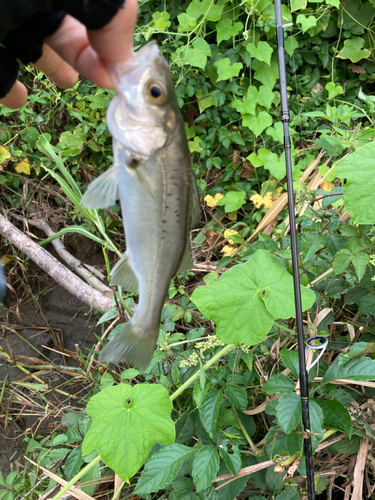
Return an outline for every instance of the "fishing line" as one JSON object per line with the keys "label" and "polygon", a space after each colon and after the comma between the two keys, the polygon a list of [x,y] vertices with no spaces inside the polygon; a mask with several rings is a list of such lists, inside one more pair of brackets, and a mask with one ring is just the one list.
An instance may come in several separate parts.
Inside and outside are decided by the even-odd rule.
{"label": "fishing line", "polygon": [[312,444],[310,434],[309,392],[308,383],[308,374],[306,368],[301,293],[299,274],[297,239],[293,187],[291,153],[291,145],[289,129],[289,123],[290,119],[288,103],[284,46],[284,27],[282,23],[281,4],[281,0],[275,0],[276,32],[277,40],[281,106],[282,113],[281,120],[283,124],[284,142],[287,182],[288,206],[289,214],[293,277],[298,347],[299,363],[299,375],[303,425],[306,436],[304,440],[304,451],[306,462],[306,468],[308,500],[315,500],[315,494],[313,460]]}

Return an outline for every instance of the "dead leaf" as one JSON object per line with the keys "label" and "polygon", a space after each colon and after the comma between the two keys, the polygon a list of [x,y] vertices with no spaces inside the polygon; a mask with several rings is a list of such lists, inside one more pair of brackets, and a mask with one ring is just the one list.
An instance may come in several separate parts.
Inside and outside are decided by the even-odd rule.
{"label": "dead leaf", "polygon": [[233,239],[230,239],[230,236],[235,234],[239,234],[238,231],[237,231],[233,229],[228,229],[224,231],[224,238],[226,238],[227,239],[229,244],[231,245],[235,244],[234,243]]}
{"label": "dead leaf", "polygon": [[243,164],[243,166],[239,174],[240,177],[243,178],[250,179],[252,176],[255,170],[255,169],[251,163],[249,161],[245,161]]}
{"label": "dead leaf", "polygon": [[0,165],[4,162],[11,157],[11,155],[7,149],[5,147],[1,146],[0,149]]}
{"label": "dead leaf", "polygon": [[264,197],[259,194],[255,194],[249,198],[252,201],[256,208],[271,208],[275,201],[273,197],[273,193],[272,192],[268,192],[266,193],[265,193]]}
{"label": "dead leaf", "polygon": [[324,180],[320,183],[320,187],[325,191],[328,192],[335,188],[335,184],[326,180],[327,179],[323,179]]}
{"label": "dead leaf", "polygon": [[225,246],[224,246],[220,252],[221,253],[225,256],[232,256],[235,251],[235,248],[233,246],[227,245]]}
{"label": "dead leaf", "polygon": [[28,159],[29,158],[25,158],[15,165],[15,168],[16,172],[21,173],[23,173],[27,175],[30,175],[30,163]]}
{"label": "dead leaf", "polygon": [[365,69],[363,67],[356,65],[349,65],[348,67],[355,73],[361,74],[365,74],[367,73]]}
{"label": "dead leaf", "polygon": [[205,202],[208,207],[212,208],[216,207],[217,203],[220,199],[224,197],[224,195],[219,193],[217,193],[214,198],[210,195],[206,195],[206,196],[204,199]]}

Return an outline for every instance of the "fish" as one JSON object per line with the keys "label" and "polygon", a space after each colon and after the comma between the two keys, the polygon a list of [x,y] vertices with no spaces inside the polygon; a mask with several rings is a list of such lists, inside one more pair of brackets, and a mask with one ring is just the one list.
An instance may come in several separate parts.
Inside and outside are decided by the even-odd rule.
{"label": "fish", "polygon": [[114,165],[90,184],[82,199],[83,205],[88,208],[105,208],[120,200],[125,232],[126,251],[110,273],[110,286],[122,286],[128,292],[139,292],[138,305],[133,317],[105,346],[99,354],[99,360],[117,363],[125,361],[144,372],[150,364],[159,334],[161,313],[164,306],[171,279],[180,271],[185,271],[193,267],[189,235],[199,218],[200,208],[199,195],[190,155],[183,119],[178,104],[169,67],[154,41],[139,49],[128,61],[108,67],[117,91],[107,110],[107,126],[112,136]]}

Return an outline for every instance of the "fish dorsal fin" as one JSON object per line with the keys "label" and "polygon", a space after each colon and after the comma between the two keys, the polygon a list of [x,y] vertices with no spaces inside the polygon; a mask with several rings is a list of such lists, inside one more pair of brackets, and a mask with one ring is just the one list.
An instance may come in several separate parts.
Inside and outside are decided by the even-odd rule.
{"label": "fish dorsal fin", "polygon": [[102,174],[90,184],[86,192],[83,196],[81,202],[84,207],[91,209],[107,208],[108,207],[115,204],[117,199],[119,199],[118,182],[115,168],[111,168]]}
{"label": "fish dorsal fin", "polygon": [[185,272],[193,268],[194,266],[193,264],[191,251],[190,242],[188,241],[179,267],[177,272]]}
{"label": "fish dorsal fin", "polygon": [[139,289],[139,285],[138,280],[132,267],[129,256],[125,253],[117,263],[112,270],[110,275],[111,277],[110,286],[121,286],[125,290],[129,292],[137,292]]}

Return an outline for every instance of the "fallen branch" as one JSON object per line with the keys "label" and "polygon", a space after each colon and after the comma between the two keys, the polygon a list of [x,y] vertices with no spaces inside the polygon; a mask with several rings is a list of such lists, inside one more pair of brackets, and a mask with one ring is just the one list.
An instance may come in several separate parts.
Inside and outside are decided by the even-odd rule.
{"label": "fallen branch", "polygon": [[353,477],[353,490],[351,500],[363,500],[363,495],[364,473],[367,457],[369,441],[367,438],[361,438],[360,447],[357,456]]}
{"label": "fallen branch", "polygon": [[73,295],[83,302],[104,313],[112,307],[112,301],[111,297],[101,293],[91,287],[80,279],[47,251],[36,243],[26,236],[5,218],[4,216],[0,215],[0,234],[5,238],[13,245],[26,255],[40,267],[50,276]]}
{"label": "fallen branch", "polygon": [[[102,293],[112,294],[112,290],[92,275],[94,271],[90,265],[90,272],[88,271],[88,267],[68,252],[60,238],[56,238],[51,243],[60,257],[65,261],[70,268],[82,277],[94,288]],[[48,238],[56,234],[47,223],[47,222],[42,219],[26,219],[19,215],[9,211],[9,215],[15,219],[33,226],[43,231]]]}

